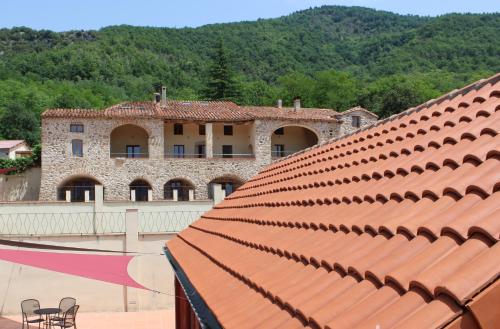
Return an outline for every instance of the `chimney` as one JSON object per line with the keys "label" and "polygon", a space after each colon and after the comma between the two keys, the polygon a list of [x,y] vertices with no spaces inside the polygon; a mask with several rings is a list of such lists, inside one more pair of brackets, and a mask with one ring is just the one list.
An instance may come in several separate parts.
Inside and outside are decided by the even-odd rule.
{"label": "chimney", "polygon": [[281,109],[282,107],[282,99],[278,99],[277,103],[277,107]]}
{"label": "chimney", "polygon": [[301,101],[300,97],[296,97],[295,99],[294,97],[294,111],[295,111],[301,108]]}
{"label": "chimney", "polygon": [[161,91],[161,106],[166,106],[167,103],[166,88],[165,86],[162,86]]}
{"label": "chimney", "polygon": [[160,93],[154,93],[154,97],[153,102],[156,103],[160,103],[161,97]]}

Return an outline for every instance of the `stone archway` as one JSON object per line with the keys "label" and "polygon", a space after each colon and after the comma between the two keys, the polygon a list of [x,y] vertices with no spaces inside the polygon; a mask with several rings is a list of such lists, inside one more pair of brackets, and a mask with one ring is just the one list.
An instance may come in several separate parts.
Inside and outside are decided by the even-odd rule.
{"label": "stone archway", "polygon": [[164,184],[164,200],[173,200],[174,189],[177,191],[177,201],[189,201],[189,190],[195,190],[195,185],[186,179],[180,178],[178,179],[173,179]]}
{"label": "stone archway", "polygon": [[131,200],[133,199],[132,195],[136,196],[135,197],[135,201],[149,201],[149,191],[153,189],[152,188],[151,184],[147,181],[143,179],[136,179],[130,183],[129,186],[130,192],[130,196]]}
{"label": "stone archway", "polygon": [[113,158],[117,157],[130,158],[149,158],[149,133],[143,128],[133,124],[124,124],[113,129],[110,135],[110,156]]}
{"label": "stone archway", "polygon": [[319,136],[315,131],[310,128],[298,125],[287,125],[278,128],[273,131],[271,138],[271,153],[273,159],[281,158],[318,144],[319,140]]}
{"label": "stone archway", "polygon": [[95,185],[102,185],[98,180],[90,176],[82,175],[77,176],[73,176],[66,179],[58,186],[57,191],[57,200],[62,201],[67,201],[67,194],[69,193],[71,203],[72,202],[84,202],[86,191],[89,195],[89,201],[95,201]]}

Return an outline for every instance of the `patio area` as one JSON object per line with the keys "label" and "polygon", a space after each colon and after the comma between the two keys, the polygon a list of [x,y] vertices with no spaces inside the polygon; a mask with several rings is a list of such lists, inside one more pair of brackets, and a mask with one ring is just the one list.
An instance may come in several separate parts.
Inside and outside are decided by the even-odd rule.
{"label": "patio area", "polygon": [[[155,311],[127,312],[81,313],[77,314],[77,325],[78,329],[135,329],[139,328],[160,329],[167,329],[175,327],[175,314],[174,310],[159,310]],[[0,316],[0,328],[5,329],[21,329],[21,315],[14,315],[12,316]]]}

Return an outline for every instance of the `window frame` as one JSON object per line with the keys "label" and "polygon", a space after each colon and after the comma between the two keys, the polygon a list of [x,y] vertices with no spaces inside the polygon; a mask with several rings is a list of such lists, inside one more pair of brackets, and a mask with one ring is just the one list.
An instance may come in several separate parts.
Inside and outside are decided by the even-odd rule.
{"label": "window frame", "polygon": [[[195,145],[196,155],[198,158],[206,158],[206,145],[203,143],[199,144],[197,144]],[[201,153],[200,151],[201,148]]]}
{"label": "window frame", "polygon": [[[142,157],[141,154],[141,146],[139,145],[126,145],[126,158],[138,158]],[[132,152],[129,152],[129,148],[132,148]],[[138,152],[135,151],[137,150]]]}
{"label": "window frame", "polygon": [[351,115],[351,125],[356,128],[360,128],[361,126],[361,116],[357,115],[353,115],[352,117]]}
{"label": "window frame", "polygon": [[173,128],[173,134],[176,135],[183,135],[183,124],[181,123],[174,123]]}
{"label": "window frame", "polygon": [[275,157],[280,157],[280,158],[285,156],[285,145],[283,144],[274,144],[273,147],[273,152]]}
{"label": "window frame", "polygon": [[[72,139],[71,142],[71,153],[72,157],[83,157],[84,152],[83,147],[83,140],[81,139]],[[80,152],[75,152],[75,149],[78,145],[80,148]]]}
{"label": "window frame", "polygon": [[[80,123],[70,123],[70,132],[73,133],[84,133],[84,125]],[[82,129],[79,129],[80,128]]]}
{"label": "window frame", "polygon": [[[181,144],[176,144],[172,147],[174,147],[173,152],[173,157],[176,158],[184,158],[185,156],[185,145]],[[182,150],[182,152],[178,152],[181,150]]]}
{"label": "window frame", "polygon": [[201,136],[205,136],[206,134],[206,125],[202,124],[199,124],[198,127],[198,134]]}
{"label": "window frame", "polygon": [[[222,158],[233,158],[233,145],[232,145],[226,144],[228,145],[222,145]],[[230,149],[230,153],[226,152],[225,151],[226,148],[228,148]]]}
{"label": "window frame", "polygon": [[234,130],[233,125],[223,125],[223,132],[224,136],[233,136],[234,134]]}

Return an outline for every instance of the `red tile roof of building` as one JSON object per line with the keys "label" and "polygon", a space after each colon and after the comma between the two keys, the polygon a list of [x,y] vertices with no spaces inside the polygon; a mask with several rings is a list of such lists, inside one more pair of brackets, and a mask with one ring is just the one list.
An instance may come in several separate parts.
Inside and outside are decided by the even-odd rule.
{"label": "red tile roof of building", "polygon": [[21,144],[25,143],[25,141],[23,140],[0,140],[0,149],[11,149]]}
{"label": "red tile roof of building", "polygon": [[500,74],[415,108],[351,135],[311,149],[271,165],[167,243],[167,249],[222,326],[228,328],[411,328],[434,328],[448,325],[452,328],[491,328],[500,322],[500,289],[498,285],[500,261],[500,94]]}
{"label": "red tile roof of building", "polygon": [[322,121],[333,122],[339,121],[336,117],[339,113],[333,110],[327,109],[300,109],[296,111],[290,108],[262,107],[241,107],[232,102],[222,101],[172,101],[168,100],[165,107],[153,102],[126,102],[111,106],[103,110],[87,109],[48,109],[42,115],[43,118],[138,118],[142,117],[149,118],[159,118],[169,120],[205,121],[209,122],[222,121],[227,122],[252,121],[256,119],[297,120]]}
{"label": "red tile roof of building", "polygon": [[330,109],[306,108],[302,108],[298,109],[290,108],[264,107],[251,106],[241,107],[257,119],[280,120],[299,120],[322,121],[338,121],[337,117],[340,113]]}

